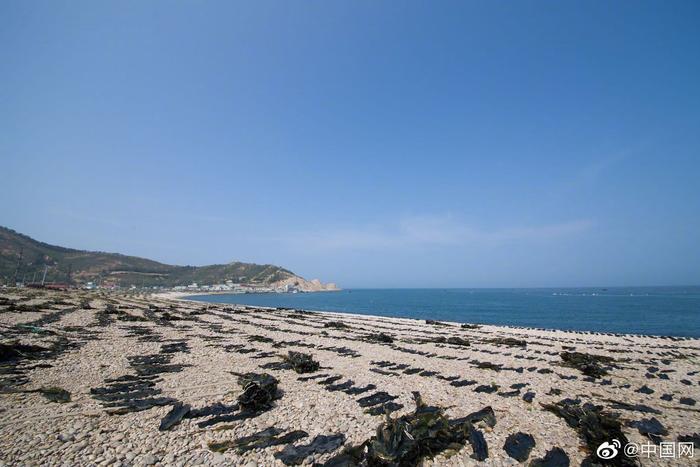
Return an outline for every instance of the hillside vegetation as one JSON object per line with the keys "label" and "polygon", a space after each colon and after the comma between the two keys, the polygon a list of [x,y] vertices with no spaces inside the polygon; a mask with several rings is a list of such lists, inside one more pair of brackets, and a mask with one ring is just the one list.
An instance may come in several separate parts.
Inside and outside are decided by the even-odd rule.
{"label": "hillside vegetation", "polygon": [[4,227],[0,227],[0,282],[7,284],[12,283],[19,262],[20,266],[17,280],[30,282],[35,278],[40,281],[48,265],[46,281],[82,283],[92,281],[123,286],[168,286],[187,285],[193,282],[200,284],[209,284],[220,283],[230,280],[242,283],[268,285],[283,281],[293,281],[298,277],[290,271],[274,265],[261,265],[241,262],[197,267],[169,265],[143,258],[112,253],[84,251],[52,245],[35,240],[27,236]]}

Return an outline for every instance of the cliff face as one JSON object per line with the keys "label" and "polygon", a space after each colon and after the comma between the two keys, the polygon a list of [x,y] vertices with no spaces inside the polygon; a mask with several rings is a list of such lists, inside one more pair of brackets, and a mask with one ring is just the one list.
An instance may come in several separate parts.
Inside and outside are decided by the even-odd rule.
{"label": "cliff face", "polygon": [[341,290],[335,283],[329,283],[323,284],[319,279],[307,280],[296,275],[276,282],[272,285],[277,288],[292,287],[304,292],[338,291]]}

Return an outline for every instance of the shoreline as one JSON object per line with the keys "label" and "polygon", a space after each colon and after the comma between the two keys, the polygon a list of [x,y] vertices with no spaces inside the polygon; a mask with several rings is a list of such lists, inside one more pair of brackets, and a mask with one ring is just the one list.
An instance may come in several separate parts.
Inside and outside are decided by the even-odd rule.
{"label": "shoreline", "polygon": [[[440,320],[441,322],[458,326],[462,324],[475,324],[488,327],[531,331],[558,332],[570,334],[591,335],[604,335],[620,337],[642,337],[662,339],[669,339],[683,341],[700,341],[700,337],[653,334],[627,333],[586,330],[565,329],[557,328],[533,327],[502,324],[492,324],[476,322],[461,322],[446,320]],[[272,310],[278,309],[278,307],[258,306],[227,302],[213,302],[190,299],[188,297],[200,296],[233,295],[225,292],[218,292],[200,293],[194,294],[182,292],[165,292],[152,294],[165,299],[179,300],[187,302],[202,303],[214,303],[222,305],[226,305],[257,308]],[[349,311],[333,311],[325,310],[303,309],[303,311],[307,311],[315,313],[324,313],[336,315],[344,315],[361,316],[371,318],[379,319],[383,318],[390,319],[416,321],[425,321],[425,318],[412,318],[360,313]]]}
{"label": "shoreline", "polygon": [[[0,322],[5,346],[28,345],[14,360],[0,365],[5,390],[0,393],[0,463],[32,465],[209,465],[282,466],[295,463],[325,465],[349,447],[368,442],[386,419],[382,411],[391,410],[391,417],[410,417],[416,408],[412,393],[418,391],[424,403],[441,409],[457,442],[450,449],[436,451],[434,460],[422,459],[422,465],[519,465],[513,455],[524,456],[525,463],[563,453],[573,466],[595,455],[596,445],[556,412],[597,406],[591,415],[612,424],[627,441],[641,445],[658,438],[668,442],[692,442],[700,422],[700,342],[662,338],[586,334],[485,325],[464,328],[454,323],[331,312],[320,313],[193,301],[182,297],[73,291],[67,292],[16,289],[0,292]],[[268,374],[279,388],[269,403],[254,413],[241,412],[240,405],[244,392],[236,375]],[[271,432],[298,437],[248,450],[239,449],[243,439]],[[289,352],[305,353],[320,367],[299,374],[282,358]],[[693,459],[640,458],[641,466],[692,465]],[[52,386],[69,392],[70,403],[51,402],[38,391]],[[465,423],[473,419],[474,440],[461,439],[455,423]],[[514,451],[513,437],[517,435],[533,444],[523,453]],[[186,414],[161,430],[179,406]]]}

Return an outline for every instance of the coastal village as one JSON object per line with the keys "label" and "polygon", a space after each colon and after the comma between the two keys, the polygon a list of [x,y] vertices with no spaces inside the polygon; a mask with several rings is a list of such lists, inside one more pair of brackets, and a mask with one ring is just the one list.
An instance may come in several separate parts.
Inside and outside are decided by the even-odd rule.
{"label": "coastal village", "polygon": [[[292,284],[285,284],[278,287],[261,284],[256,284],[236,283],[230,280],[223,283],[209,285],[193,283],[188,285],[168,287],[162,286],[156,286],[148,287],[149,290],[162,292],[167,291],[201,293],[210,293],[214,292],[234,294],[263,293],[298,293],[307,291],[298,285]],[[87,281],[81,288],[88,290],[97,290],[102,289],[117,290],[121,287],[115,284],[99,285],[91,281]],[[132,284],[127,290],[138,290],[143,289]]]}

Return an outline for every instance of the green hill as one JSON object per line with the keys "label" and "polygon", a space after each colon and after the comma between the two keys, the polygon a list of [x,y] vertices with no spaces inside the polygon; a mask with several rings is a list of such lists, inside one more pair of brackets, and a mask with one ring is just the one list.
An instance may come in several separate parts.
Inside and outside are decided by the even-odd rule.
{"label": "green hill", "polygon": [[296,277],[292,272],[277,266],[236,262],[198,267],[169,265],[143,258],[112,253],[84,251],[56,246],[41,242],[7,228],[0,226],[0,283],[9,284],[14,280],[15,272],[20,264],[17,280],[30,282],[35,278],[40,281],[47,266],[47,282],[63,282],[84,283],[90,281],[96,281],[123,286],[169,286],[186,285],[191,283],[206,284],[222,283],[228,280],[242,283],[266,285]]}

